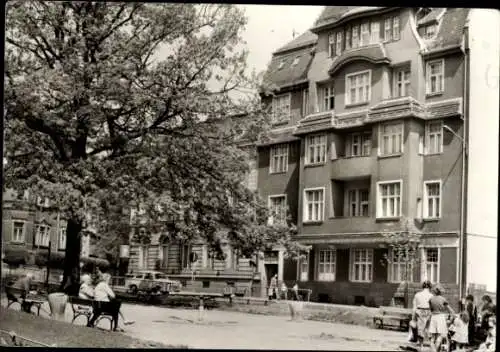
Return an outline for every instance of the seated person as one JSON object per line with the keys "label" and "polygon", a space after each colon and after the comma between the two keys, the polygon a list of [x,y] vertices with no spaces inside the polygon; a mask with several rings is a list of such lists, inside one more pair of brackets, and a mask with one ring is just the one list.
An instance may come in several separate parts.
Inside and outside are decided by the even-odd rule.
{"label": "seated person", "polygon": [[32,273],[28,273],[16,280],[11,286],[13,288],[21,290],[20,297],[22,299],[21,303],[21,307],[22,311],[29,313],[31,313],[31,310],[32,302],[26,302],[26,299],[29,293],[30,293],[30,289],[34,278],[34,274]]}
{"label": "seated person", "polygon": [[493,315],[488,318],[488,324],[489,328],[487,334],[487,336],[485,342],[480,345],[479,349],[475,350],[477,351],[486,352],[491,352],[495,351],[496,345],[496,317],[497,316]]}
{"label": "seated person", "polygon": [[84,275],[83,275],[81,279],[81,283],[79,291],[79,297],[83,299],[90,299],[88,300],[94,299],[94,289],[91,284],[92,279],[91,279],[90,275],[86,274]]}
{"label": "seated person", "polygon": [[[105,273],[100,277],[99,281],[94,290],[94,300],[101,302],[113,302],[120,303],[116,298],[115,294],[109,285],[109,282],[111,278],[110,274]],[[103,313],[103,306],[96,306],[94,309],[94,313],[87,326],[94,326],[95,322],[99,316]],[[125,325],[129,325],[134,323],[134,321],[127,321],[121,312],[122,311],[118,311],[119,317],[120,315]],[[117,330],[118,321],[115,321],[114,330]]]}

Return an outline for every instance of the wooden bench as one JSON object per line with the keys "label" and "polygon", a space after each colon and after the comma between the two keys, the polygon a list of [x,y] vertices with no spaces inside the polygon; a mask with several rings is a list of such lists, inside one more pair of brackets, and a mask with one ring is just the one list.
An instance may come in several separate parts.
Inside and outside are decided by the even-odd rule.
{"label": "wooden bench", "polygon": [[7,308],[16,303],[17,303],[22,307],[23,302],[30,305],[32,307],[34,306],[37,310],[37,315],[39,315],[41,307],[46,301],[46,300],[39,297],[29,294],[24,299],[20,297],[23,291],[22,289],[17,288],[9,286],[5,286],[5,290],[7,297]]}
{"label": "wooden bench", "polygon": [[93,300],[85,299],[79,297],[73,296],[69,296],[68,301],[72,310],[73,317],[71,322],[73,323],[79,316],[85,316],[88,325],[90,320],[97,305],[104,305],[103,310],[100,316],[96,319],[95,324],[96,324],[102,319],[106,319],[110,321],[110,330],[113,330],[113,323],[116,318],[116,326],[118,323],[118,316],[121,303],[119,302],[109,305],[110,302],[102,302]]}
{"label": "wooden bench", "polygon": [[393,307],[380,307],[380,313],[373,317],[374,325],[378,328],[382,329],[387,326],[396,327],[403,330],[409,330],[409,324],[412,318],[412,310],[407,308]]}

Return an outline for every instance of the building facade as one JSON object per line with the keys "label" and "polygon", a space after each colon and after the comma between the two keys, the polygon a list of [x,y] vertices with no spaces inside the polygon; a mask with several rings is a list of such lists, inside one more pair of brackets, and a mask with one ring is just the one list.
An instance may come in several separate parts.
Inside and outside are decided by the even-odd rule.
{"label": "building facade", "polygon": [[[447,297],[456,302],[466,286],[466,268],[463,264],[471,221],[466,222],[467,187],[476,187],[474,192],[488,192],[478,179],[472,184],[464,166],[479,158],[479,153],[467,155],[468,129],[476,128],[476,139],[480,130],[493,129],[498,142],[498,106],[488,119],[489,125],[482,125],[469,103],[471,91],[468,30],[476,25],[468,21],[471,10],[443,8],[341,7],[326,7],[312,29],[274,53],[264,81],[272,94],[262,93],[263,103],[271,108],[274,120],[271,141],[258,146],[258,190],[278,214],[288,213],[298,228],[298,240],[312,248],[306,259],[299,262],[283,261],[278,263],[285,282],[299,280],[299,287],[312,289],[312,300],[347,304],[386,305],[402,296],[402,281],[414,282],[412,292],[425,278],[445,287]],[[419,254],[408,272],[407,263],[401,260],[389,248],[384,233],[408,231],[420,234]],[[475,95],[485,86],[478,82]],[[490,16],[492,21],[498,21],[498,14]],[[498,152],[491,154],[497,163]]]}

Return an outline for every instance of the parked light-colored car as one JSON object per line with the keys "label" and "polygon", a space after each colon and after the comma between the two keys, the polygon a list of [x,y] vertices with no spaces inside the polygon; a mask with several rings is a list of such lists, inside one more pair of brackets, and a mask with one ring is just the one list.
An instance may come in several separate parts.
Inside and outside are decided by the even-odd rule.
{"label": "parked light-colored car", "polygon": [[133,273],[127,274],[125,281],[125,286],[129,293],[136,294],[140,290],[151,291],[155,291],[165,293],[176,291],[180,291],[182,284],[178,281],[169,279],[167,275],[161,272],[155,271],[144,270]]}

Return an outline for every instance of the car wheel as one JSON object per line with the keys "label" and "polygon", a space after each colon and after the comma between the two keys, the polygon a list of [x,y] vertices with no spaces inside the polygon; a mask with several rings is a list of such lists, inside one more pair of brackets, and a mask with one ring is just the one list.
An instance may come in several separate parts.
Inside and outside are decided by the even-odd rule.
{"label": "car wheel", "polygon": [[135,285],[130,285],[129,288],[129,292],[134,295],[137,294],[137,286]]}

